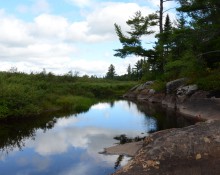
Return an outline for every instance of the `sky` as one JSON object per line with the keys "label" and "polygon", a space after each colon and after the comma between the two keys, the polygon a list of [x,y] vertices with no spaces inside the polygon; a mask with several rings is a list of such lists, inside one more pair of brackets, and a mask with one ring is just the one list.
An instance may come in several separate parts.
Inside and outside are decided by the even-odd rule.
{"label": "sky", "polygon": [[[118,75],[125,74],[129,64],[134,65],[139,58],[133,56],[123,59],[114,56],[114,49],[122,48],[114,29],[114,22],[121,26],[123,31],[129,31],[126,21],[132,17],[136,11],[141,11],[143,16],[152,13],[159,9],[159,0],[18,0],[0,0],[0,71],[9,71],[12,67],[17,68],[18,72],[37,73],[44,71],[60,75],[66,74],[70,71],[79,73],[79,75],[95,75],[99,77],[104,76],[108,70],[109,64],[113,64]],[[168,9],[174,6],[173,2],[164,3],[165,9]],[[147,43],[154,41],[153,35],[143,40]],[[174,13],[169,12],[171,19],[174,19]],[[146,46],[150,48],[152,45]]]}

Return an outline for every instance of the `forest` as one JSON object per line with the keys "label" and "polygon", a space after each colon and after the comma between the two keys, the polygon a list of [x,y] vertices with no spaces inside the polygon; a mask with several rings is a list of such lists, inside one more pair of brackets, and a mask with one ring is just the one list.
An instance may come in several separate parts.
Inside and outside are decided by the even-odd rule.
{"label": "forest", "polygon": [[[144,17],[140,11],[136,12],[126,23],[130,27],[130,31],[124,32],[119,24],[115,24],[115,30],[122,45],[122,48],[116,49],[115,54],[116,57],[125,58],[131,56],[136,56],[141,58],[139,59],[133,68],[129,65],[127,69],[127,74],[122,77],[129,80],[142,80],[140,81],[156,80],[162,86],[168,81],[183,77],[187,77],[189,79],[189,83],[194,83],[198,85],[200,89],[207,90],[220,90],[220,0],[177,0],[178,6],[176,9],[177,13],[176,20],[172,21],[169,16],[169,11],[164,10],[164,3],[171,0],[160,0],[160,7],[157,12]],[[147,49],[144,43],[148,43],[147,38],[154,33],[156,41],[151,49]],[[158,32],[151,29],[154,27],[158,28]]]}

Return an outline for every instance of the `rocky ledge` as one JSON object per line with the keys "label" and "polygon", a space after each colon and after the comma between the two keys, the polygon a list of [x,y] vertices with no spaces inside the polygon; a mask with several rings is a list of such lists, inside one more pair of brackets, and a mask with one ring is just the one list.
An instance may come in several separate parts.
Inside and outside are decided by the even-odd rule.
{"label": "rocky ledge", "polygon": [[186,115],[190,117],[195,117],[206,120],[211,119],[220,119],[220,92],[216,91],[210,92],[199,90],[197,85],[187,85],[187,78],[182,78],[167,83],[165,92],[157,92],[152,88],[153,81],[149,81],[143,84],[137,86],[128,91],[124,96],[124,98],[133,99],[140,101],[147,101],[153,103],[159,103],[169,108],[172,108],[178,112],[182,114]]}
{"label": "rocky ledge", "polygon": [[129,92],[124,95],[125,98],[134,99],[140,101],[147,101],[153,103],[159,103],[175,110],[179,113],[185,114],[189,117],[198,118],[205,121],[183,128],[175,128],[152,133],[141,142],[125,145],[127,149],[124,149],[123,145],[118,147],[105,150],[107,154],[120,154],[129,155],[127,152],[133,157],[126,166],[114,173],[114,175],[186,175],[220,175],[220,103],[220,99],[219,92],[206,92],[198,89],[197,85],[186,85],[187,80],[184,78],[167,83],[165,92],[157,92],[150,87],[155,82],[151,81],[132,88]]}
{"label": "rocky ledge", "polygon": [[143,145],[128,164],[114,174],[117,175],[160,175],[196,175],[205,174],[216,175],[220,174],[220,121],[209,120],[209,121],[198,123],[194,125],[183,128],[178,128],[165,130],[158,132],[152,134],[143,141]]}

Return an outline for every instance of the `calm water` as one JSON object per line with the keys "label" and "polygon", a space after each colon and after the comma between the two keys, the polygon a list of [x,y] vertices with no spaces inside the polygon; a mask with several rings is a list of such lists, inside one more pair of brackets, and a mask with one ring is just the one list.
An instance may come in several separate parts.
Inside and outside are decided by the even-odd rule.
{"label": "calm water", "polygon": [[100,103],[92,106],[88,112],[62,117],[46,117],[39,119],[4,122],[0,123],[0,175],[31,175],[46,174],[50,175],[54,174],[61,175],[103,175],[110,174],[127,162],[129,158],[121,156],[108,156],[99,154],[104,148],[114,145],[117,141],[112,138],[123,133],[130,137],[141,136],[146,135],[150,132],[167,128],[176,127],[180,127],[191,124],[182,117],[175,117],[176,114],[171,111],[167,111],[160,107],[146,104],[137,104],[126,101],[117,101],[113,103]]}

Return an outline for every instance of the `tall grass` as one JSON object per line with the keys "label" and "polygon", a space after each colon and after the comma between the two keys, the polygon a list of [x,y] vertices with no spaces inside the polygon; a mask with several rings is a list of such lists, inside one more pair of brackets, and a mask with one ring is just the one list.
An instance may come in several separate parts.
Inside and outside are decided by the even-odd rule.
{"label": "tall grass", "polygon": [[13,117],[28,116],[39,114],[45,111],[61,110],[62,109],[68,110],[72,110],[77,112],[81,110],[88,110],[89,107],[97,101],[103,99],[113,98],[117,98],[130,88],[135,85],[135,82],[127,82],[113,81],[101,79],[93,78],[95,79],[87,78],[83,78],[66,75],[64,76],[56,76],[50,73],[48,74],[32,74],[18,73],[0,72],[0,118],[3,118],[13,116]]}

